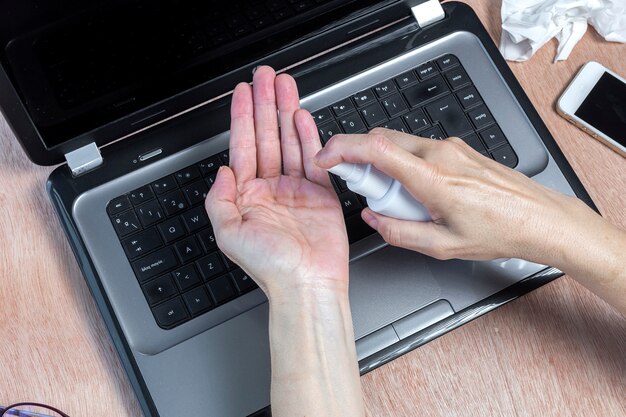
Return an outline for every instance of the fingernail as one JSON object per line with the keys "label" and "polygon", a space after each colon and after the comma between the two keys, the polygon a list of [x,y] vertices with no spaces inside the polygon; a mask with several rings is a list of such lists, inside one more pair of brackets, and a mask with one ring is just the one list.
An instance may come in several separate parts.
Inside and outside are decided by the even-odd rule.
{"label": "fingernail", "polygon": [[362,218],[368,225],[374,229],[377,229],[378,223],[378,219],[371,214],[368,210],[363,210],[362,213]]}

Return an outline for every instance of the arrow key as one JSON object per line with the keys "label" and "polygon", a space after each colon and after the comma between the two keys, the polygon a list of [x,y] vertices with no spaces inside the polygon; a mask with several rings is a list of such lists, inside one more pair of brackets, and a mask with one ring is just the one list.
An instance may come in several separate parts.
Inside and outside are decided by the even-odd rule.
{"label": "arrow key", "polygon": [[172,296],[177,294],[177,290],[169,275],[163,275],[147,283],[142,286],[147,300],[151,306],[156,304]]}

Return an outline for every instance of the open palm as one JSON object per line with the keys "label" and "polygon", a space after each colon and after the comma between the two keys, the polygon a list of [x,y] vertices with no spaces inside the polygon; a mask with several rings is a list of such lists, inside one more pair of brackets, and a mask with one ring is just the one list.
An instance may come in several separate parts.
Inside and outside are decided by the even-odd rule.
{"label": "open palm", "polygon": [[225,253],[253,277],[267,294],[279,293],[299,288],[318,288],[329,287],[347,291],[348,243],[341,208],[329,180],[328,174],[313,163],[313,157],[321,147],[315,124],[309,113],[300,109],[297,89],[293,78],[284,74],[277,77],[270,67],[261,67],[255,72],[252,89],[247,83],[238,85],[233,94],[231,113],[230,168],[221,168],[207,198],[206,207],[214,228],[219,246]]}

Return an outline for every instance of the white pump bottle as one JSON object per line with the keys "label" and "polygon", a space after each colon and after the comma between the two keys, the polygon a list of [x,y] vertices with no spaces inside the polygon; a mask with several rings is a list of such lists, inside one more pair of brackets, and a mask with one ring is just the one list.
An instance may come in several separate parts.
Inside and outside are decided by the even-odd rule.
{"label": "white pump bottle", "polygon": [[368,207],[375,212],[401,220],[424,221],[430,221],[431,217],[426,208],[409,193],[400,182],[390,177],[369,164],[356,164],[343,162],[327,170],[345,180],[349,189],[367,198]]}

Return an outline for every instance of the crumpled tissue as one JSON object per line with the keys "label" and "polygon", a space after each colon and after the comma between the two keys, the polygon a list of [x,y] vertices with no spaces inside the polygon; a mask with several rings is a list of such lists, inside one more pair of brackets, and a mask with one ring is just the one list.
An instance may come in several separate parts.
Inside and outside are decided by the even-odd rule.
{"label": "crumpled tissue", "polygon": [[502,33],[500,45],[500,50],[505,59],[515,61],[526,61],[541,47],[552,38],[556,37],[559,43],[555,62],[567,59],[573,48],[586,32],[588,23],[594,26],[595,30],[608,41],[626,43],[626,0],[503,0],[501,12],[502,16]]}

